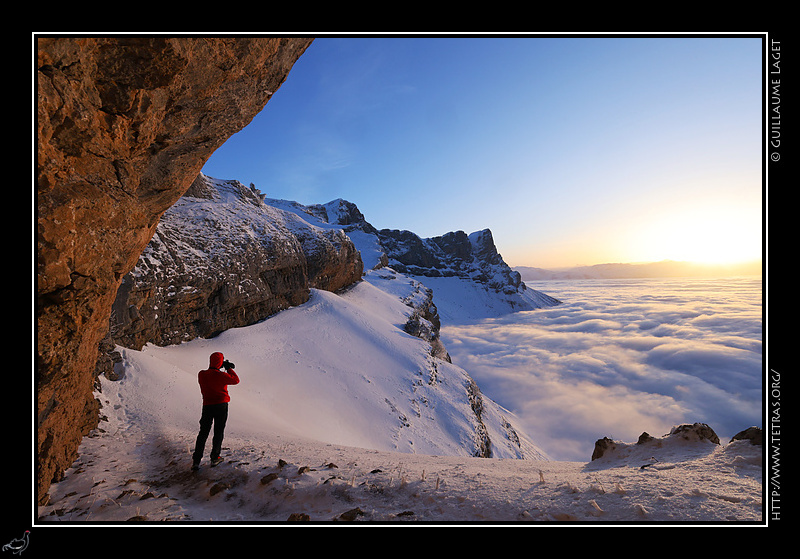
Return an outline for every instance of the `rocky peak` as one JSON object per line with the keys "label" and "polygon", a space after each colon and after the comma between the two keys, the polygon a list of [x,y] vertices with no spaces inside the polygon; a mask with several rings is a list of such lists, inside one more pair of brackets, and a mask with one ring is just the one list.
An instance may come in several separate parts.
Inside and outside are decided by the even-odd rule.
{"label": "rocky peak", "polygon": [[484,229],[468,235],[463,231],[455,231],[431,238],[422,238],[410,231],[404,230],[377,229],[370,224],[354,203],[338,199],[327,204],[311,206],[302,206],[293,202],[275,201],[298,212],[311,215],[327,223],[341,226],[351,237],[360,239],[362,253],[371,253],[370,266],[378,268],[386,266],[407,275],[425,278],[459,278],[479,291],[490,292],[500,306],[509,310],[526,310],[559,304],[559,300],[529,288],[522,282],[520,273],[509,267],[498,252],[490,229]]}
{"label": "rocky peak", "polygon": [[438,237],[423,239],[412,232],[382,229],[378,233],[379,239],[388,256],[390,266],[401,272],[419,276],[436,277],[456,277],[472,280],[496,291],[508,294],[526,289],[519,274],[508,266],[497,251],[491,231],[486,229],[468,235],[462,231],[450,232]]}
{"label": "rocky peak", "polygon": [[469,234],[469,239],[473,252],[479,260],[486,262],[492,265],[498,265],[503,262],[502,258],[498,252],[494,242],[492,233],[489,229],[486,229]]}
{"label": "rocky peak", "polygon": [[341,225],[347,228],[359,228],[362,230],[370,230],[374,229],[366,220],[364,216],[354,203],[341,199],[337,199],[321,206],[311,206],[311,208],[320,208],[324,211],[325,219],[328,223]]}

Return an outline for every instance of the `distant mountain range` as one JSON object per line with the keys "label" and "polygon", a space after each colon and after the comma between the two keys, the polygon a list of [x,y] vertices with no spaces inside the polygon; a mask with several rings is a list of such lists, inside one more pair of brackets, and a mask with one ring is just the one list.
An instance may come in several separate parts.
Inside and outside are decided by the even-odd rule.
{"label": "distant mountain range", "polygon": [[762,260],[742,264],[730,265],[711,265],[665,260],[660,262],[644,263],[611,263],[588,266],[578,266],[569,268],[549,269],[520,266],[513,268],[521,274],[523,281],[559,280],[566,279],[615,279],[638,278],[677,277],[725,277],[745,275],[762,275]]}

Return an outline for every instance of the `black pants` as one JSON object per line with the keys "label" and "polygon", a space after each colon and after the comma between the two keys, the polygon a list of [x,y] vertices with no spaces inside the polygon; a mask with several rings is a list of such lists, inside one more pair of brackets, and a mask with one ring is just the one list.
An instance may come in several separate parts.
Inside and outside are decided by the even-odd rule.
{"label": "black pants", "polygon": [[205,446],[213,423],[214,431],[210,457],[212,460],[218,458],[220,454],[224,435],[224,431],[228,415],[228,403],[219,403],[221,404],[204,405],[200,421],[200,431],[197,437],[195,448],[193,455],[193,460],[196,464],[200,462],[204,453]]}

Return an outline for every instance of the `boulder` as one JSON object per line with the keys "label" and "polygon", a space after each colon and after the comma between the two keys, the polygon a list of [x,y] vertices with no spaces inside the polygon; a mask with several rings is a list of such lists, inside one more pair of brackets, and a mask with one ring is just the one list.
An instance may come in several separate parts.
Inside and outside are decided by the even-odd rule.
{"label": "boulder", "polygon": [[752,426],[734,435],[731,439],[731,441],[740,440],[749,440],[751,444],[756,445],[763,445],[763,432],[761,428]]}
{"label": "boulder", "polygon": [[594,450],[591,459],[593,461],[600,458],[608,452],[612,451],[616,448],[616,444],[611,438],[607,437],[603,437],[602,439],[598,439],[595,443]]}
{"label": "boulder", "polygon": [[720,444],[720,439],[711,427],[704,423],[696,423],[692,424],[683,424],[672,428],[668,436],[677,436],[689,441],[701,441],[706,440],[714,444]]}

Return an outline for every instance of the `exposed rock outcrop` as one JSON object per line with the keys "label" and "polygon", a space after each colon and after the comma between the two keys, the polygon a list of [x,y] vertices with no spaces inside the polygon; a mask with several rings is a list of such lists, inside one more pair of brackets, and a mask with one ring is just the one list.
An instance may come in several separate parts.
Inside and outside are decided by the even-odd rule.
{"label": "exposed rock outcrop", "polygon": [[409,231],[390,230],[382,229],[375,235],[386,256],[388,266],[413,277],[419,277],[421,281],[433,289],[440,312],[445,319],[458,320],[466,316],[473,318],[485,318],[518,311],[531,310],[558,305],[560,301],[546,294],[527,287],[521,280],[520,274],[509,267],[497,250],[490,229],[485,229],[468,235],[462,231],[450,232],[438,237],[424,239]]}
{"label": "exposed rock outcrop", "polygon": [[683,424],[675,427],[670,431],[669,436],[682,438],[684,440],[692,442],[707,441],[713,444],[719,445],[720,441],[719,437],[711,427],[704,423],[695,423],[693,424]]}
{"label": "exposed rock outcrop", "polygon": [[431,344],[431,354],[450,363],[451,359],[440,337],[441,322],[438,314],[438,310],[433,300],[433,291],[418,282],[413,282],[421,297],[415,297],[405,303],[414,310],[403,328],[406,332],[422,339]]}
{"label": "exposed rock outcrop", "polygon": [[732,437],[731,441],[740,440],[749,440],[751,444],[756,445],[763,445],[763,429],[753,426],[752,426],[742,431],[741,431]]}
{"label": "exposed rock outcrop", "polygon": [[491,232],[487,229],[467,235],[464,231],[450,232],[438,237],[424,239],[411,232],[383,229],[379,233],[380,240],[389,257],[389,265],[401,272],[419,276],[436,277],[455,277],[468,278],[485,284],[496,291],[514,292],[521,287],[521,275],[507,266],[496,249]]}
{"label": "exposed rock outcrop", "polygon": [[[616,441],[608,437],[604,437],[596,441],[591,460],[594,461],[606,457],[642,459],[643,456],[651,454],[654,450],[663,448],[669,445],[681,444],[700,445],[700,449],[709,445],[720,445],[720,440],[714,429],[704,423],[697,422],[692,424],[683,424],[673,427],[669,433],[660,438],[654,437],[645,432],[640,435],[636,443],[632,444]],[[760,429],[753,427],[734,436],[732,440],[750,438],[744,434],[756,436],[760,433]],[[651,465],[648,463],[640,467]]]}
{"label": "exposed rock outcrop", "polygon": [[617,445],[611,438],[607,437],[603,437],[602,439],[598,439],[595,443],[595,445],[591,459],[593,461],[598,459],[610,452],[616,449]]}
{"label": "exposed rock outcrop", "polygon": [[235,180],[216,180],[200,174],[185,195],[161,217],[155,234],[132,271],[126,275],[115,300],[110,329],[113,343],[138,350],[147,342],[166,346],[198,337],[211,337],[227,329],[252,324],[286,308],[306,302],[311,288],[336,291],[360,280],[363,268],[359,252],[341,229],[316,227],[294,214],[264,204],[262,195],[253,187],[247,187]]}
{"label": "exposed rock outcrop", "polygon": [[248,124],[285,80],[292,66],[313,40],[305,38],[174,38],[159,37],[77,38],[37,37],[37,364],[37,497],[42,500],[49,486],[73,461],[82,436],[97,424],[97,405],[92,394],[92,383],[99,342],[107,331],[112,304],[122,278],[131,270],[150,239],[163,212],[185,193],[209,156],[230,136]]}

